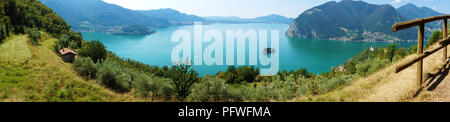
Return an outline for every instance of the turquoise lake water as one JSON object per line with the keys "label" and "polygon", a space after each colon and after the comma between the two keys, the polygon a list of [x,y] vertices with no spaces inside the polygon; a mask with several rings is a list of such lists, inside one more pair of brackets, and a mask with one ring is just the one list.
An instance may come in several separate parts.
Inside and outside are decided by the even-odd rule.
{"label": "turquoise lake water", "polygon": [[[280,49],[276,50],[280,52],[279,63],[280,70],[296,70],[300,68],[305,68],[309,71],[317,74],[331,71],[331,68],[343,64],[347,60],[365,49],[372,46],[377,47],[389,45],[389,42],[352,42],[325,40],[292,38],[285,36],[285,32],[289,29],[289,25],[285,24],[270,24],[253,23],[249,24],[219,24],[203,25],[203,32],[214,29],[224,33],[224,42],[226,30],[236,30],[241,29],[245,31],[250,30],[254,30],[258,33],[258,30],[268,30],[270,36],[270,30],[279,30],[279,41]],[[172,27],[156,29],[157,32],[151,35],[143,36],[145,35],[126,35],[113,35],[105,33],[93,32],[88,32],[82,33],[85,40],[100,40],[107,48],[107,49],[115,53],[120,57],[133,59],[150,65],[165,66],[165,65],[170,66],[172,65],[171,55],[173,48],[180,43],[171,42],[172,33],[180,29],[186,30],[190,32],[193,39],[193,25],[188,25],[186,26],[172,26]],[[222,65],[216,65],[210,66],[201,65],[193,67],[202,75],[208,74],[213,75],[220,71],[225,71],[228,66]],[[399,46],[406,47],[415,44],[415,42],[396,42]],[[210,44],[208,43],[203,43],[203,49]],[[265,66],[257,65],[254,67],[263,67]],[[248,52],[246,55],[248,61]]]}

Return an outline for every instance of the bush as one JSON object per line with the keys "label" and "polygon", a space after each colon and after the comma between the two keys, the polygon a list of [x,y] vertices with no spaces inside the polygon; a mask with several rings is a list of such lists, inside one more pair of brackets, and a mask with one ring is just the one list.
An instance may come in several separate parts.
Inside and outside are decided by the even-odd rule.
{"label": "bush", "polygon": [[170,99],[172,95],[172,88],[171,88],[168,80],[166,79],[150,76],[137,72],[136,72],[132,75],[134,79],[133,87],[135,91],[134,94],[139,97],[145,97],[143,98],[152,97],[152,101],[153,100],[156,98],[162,98],[166,100]]}
{"label": "bush", "polygon": [[79,54],[80,56],[89,57],[95,62],[97,62],[105,59],[107,55],[107,50],[104,48],[106,48],[101,42],[97,41],[94,40],[94,41],[84,43],[83,46],[79,52]]}
{"label": "bush", "polygon": [[317,80],[315,79],[306,79],[302,80],[302,81],[300,85],[300,91],[299,91],[301,94],[305,94],[316,95],[320,93],[319,90],[320,92],[319,88],[319,84]]}
{"label": "bush", "polygon": [[193,85],[199,81],[197,71],[191,69],[191,65],[182,64],[178,64],[171,67],[168,72],[169,77],[171,80],[171,84],[175,94],[178,100],[183,101],[191,92],[190,90]]}
{"label": "bush", "polygon": [[33,28],[27,31],[27,32],[30,40],[33,45],[38,46],[39,44],[39,42],[38,42],[41,37],[40,31],[36,28]]}
{"label": "bush", "polygon": [[61,36],[56,43],[55,42],[54,49],[55,53],[59,54],[59,50],[63,49],[64,48],[68,48],[69,43],[70,39],[69,41],[69,36],[68,36],[64,34],[64,35]]}
{"label": "bush", "polygon": [[393,44],[390,44],[387,48],[387,58],[388,58],[390,62],[392,62],[395,56],[395,52],[396,52],[397,45],[392,43]]}
{"label": "bush", "polygon": [[371,64],[366,62],[362,62],[358,64],[357,63],[356,68],[357,72],[355,73],[361,76],[365,76],[369,74],[368,72],[371,66]]}
{"label": "bush", "polygon": [[6,38],[8,35],[6,25],[5,23],[4,25],[3,18],[0,18],[0,45],[5,38],[6,40]]}
{"label": "bush", "polygon": [[254,82],[256,77],[259,75],[259,69],[252,66],[251,67],[247,66],[245,66],[237,68],[234,66],[229,66],[226,72],[217,73],[219,74],[217,75],[222,75],[224,79],[225,79],[227,83],[232,83],[232,84],[236,83],[240,83],[244,82],[249,83]]}
{"label": "bush", "polygon": [[407,49],[407,53],[408,55],[417,53],[417,45],[415,44],[411,46]]}
{"label": "bush", "polygon": [[73,64],[74,70],[81,76],[88,78],[95,78],[96,76],[97,70],[96,66],[92,60],[88,57],[80,57],[74,61]]}
{"label": "bush", "polygon": [[232,98],[230,93],[229,92],[229,87],[226,83],[225,85],[225,81],[221,79],[213,77],[207,77],[202,80],[198,83],[194,85],[192,89],[192,93],[189,95],[188,99],[192,101],[209,102],[213,101],[216,102],[227,102],[232,101]]}
{"label": "bush", "polygon": [[109,60],[105,60],[105,61],[98,65],[98,71],[96,75],[97,77],[97,82],[102,85],[115,91],[120,92],[129,92],[132,84],[131,83],[132,79],[131,75],[127,73],[128,69],[125,68],[119,64],[115,62]]}
{"label": "bush", "polygon": [[341,75],[328,79],[319,79],[318,83],[319,94],[324,94],[332,91],[336,89],[344,86],[350,84],[351,81],[353,81],[353,76],[351,75]]}
{"label": "bush", "polygon": [[443,34],[442,36],[443,32],[441,31],[437,31],[433,32],[433,33],[431,37],[428,42],[428,43],[425,48],[427,48],[433,44],[437,42],[441,39],[443,39]]}
{"label": "bush", "polygon": [[168,78],[167,72],[169,68],[167,67],[169,66],[164,66],[161,68],[160,68],[157,66],[150,66],[146,64],[133,60],[128,59],[124,59],[117,56],[113,53],[108,51],[107,58],[119,63],[120,64],[127,68],[134,69],[132,70],[148,73],[153,74],[158,77],[161,77]]}
{"label": "bush", "polygon": [[271,99],[276,100],[280,100],[282,101],[296,97],[296,93],[299,87],[296,81],[300,79],[308,79],[304,77],[306,76],[299,76],[295,73],[290,75],[284,80],[281,80],[276,77],[274,78],[273,82],[270,83],[272,84],[267,85],[267,83],[263,83],[265,84],[263,88],[259,88],[266,91],[266,96]]}

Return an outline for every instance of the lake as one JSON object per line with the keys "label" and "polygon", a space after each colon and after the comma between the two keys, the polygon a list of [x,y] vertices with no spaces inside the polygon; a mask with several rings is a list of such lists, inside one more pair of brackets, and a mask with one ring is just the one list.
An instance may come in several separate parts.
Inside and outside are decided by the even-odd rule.
{"label": "lake", "polygon": [[[305,68],[309,71],[316,74],[331,71],[331,68],[342,64],[347,60],[365,49],[372,46],[377,47],[389,45],[389,42],[356,42],[340,41],[326,40],[310,39],[290,38],[284,35],[287,30],[288,30],[290,25],[284,24],[274,24],[252,23],[250,24],[219,24],[203,25],[203,32],[214,29],[224,33],[227,30],[236,30],[241,29],[245,31],[250,30],[268,30],[270,36],[270,30],[279,30],[279,43],[280,49],[275,51],[279,51],[279,66],[280,70],[296,70],[301,68]],[[95,32],[86,32],[82,33],[85,40],[99,40],[111,51],[124,58],[128,58],[142,62],[149,65],[166,66],[164,65],[171,66],[172,64],[171,55],[172,51],[179,43],[171,42],[172,33],[180,29],[188,30],[193,35],[194,25],[187,25],[185,26],[175,26],[156,29],[157,32],[151,35],[113,35],[105,33]],[[212,66],[200,65],[192,67],[196,70],[203,76],[207,74],[213,75],[220,71],[225,71],[228,66],[222,65],[214,65]],[[396,42],[399,46],[406,47],[415,44],[415,42]],[[202,48],[206,48],[209,43],[204,43]],[[264,67],[259,64],[254,67]]]}

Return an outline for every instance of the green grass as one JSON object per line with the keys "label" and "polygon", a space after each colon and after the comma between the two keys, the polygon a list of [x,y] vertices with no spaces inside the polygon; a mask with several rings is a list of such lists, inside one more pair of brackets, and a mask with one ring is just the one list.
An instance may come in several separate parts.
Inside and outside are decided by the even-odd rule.
{"label": "green grass", "polygon": [[142,101],[134,98],[131,94],[119,94],[111,91],[95,83],[95,81],[89,81],[77,76],[73,69],[71,64],[63,62],[49,47],[54,44],[55,39],[48,36],[43,36],[40,46],[32,46],[28,44],[26,36],[21,35],[12,37],[0,46],[2,60],[0,60],[0,101],[15,102],[29,101],[42,102],[85,102],[106,101],[110,102],[117,101]]}
{"label": "green grass", "polygon": [[28,40],[27,36],[23,35],[16,35],[18,36],[14,36],[6,40],[5,41],[1,46],[0,44],[0,60],[5,61],[21,62],[25,62],[26,60],[31,58],[32,55],[30,50],[28,47],[27,40]]}

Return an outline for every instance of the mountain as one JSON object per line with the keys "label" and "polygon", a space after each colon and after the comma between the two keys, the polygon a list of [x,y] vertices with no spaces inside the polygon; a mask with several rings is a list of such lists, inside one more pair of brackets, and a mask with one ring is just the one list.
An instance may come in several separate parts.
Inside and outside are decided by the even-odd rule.
{"label": "mountain", "polygon": [[266,16],[258,17],[252,20],[259,22],[268,23],[278,23],[287,24],[291,24],[294,19],[292,18],[288,18],[280,15],[273,14]]}
{"label": "mountain", "polygon": [[298,16],[291,25],[289,29],[286,33],[289,36],[293,37],[314,38],[334,40],[340,40],[349,41],[353,40],[372,41],[390,41],[415,40],[417,31],[413,29],[392,33],[391,27],[393,24],[408,20],[398,12],[395,8],[390,5],[379,5],[371,4],[361,1],[343,0],[339,2],[332,1],[307,10]]}
{"label": "mountain", "polygon": [[398,8],[397,11],[403,15],[405,17],[410,20],[415,19],[429,17],[434,16],[445,15],[443,14],[438,12],[431,9],[427,7],[418,7],[415,5],[410,3]]}
{"label": "mountain", "polygon": [[205,17],[209,22],[218,23],[267,23],[286,24],[291,24],[293,20],[292,18],[288,18],[280,15],[272,14],[271,15],[259,17],[253,18],[242,18],[234,16],[228,17],[219,17],[217,16]]}
{"label": "mountain", "polygon": [[167,20],[159,18],[151,17],[138,13],[132,10],[128,9],[112,4],[107,3],[100,0],[39,0],[46,5],[67,21],[72,25],[73,29],[78,30],[83,30],[85,31],[94,29],[97,30],[103,30],[108,29],[115,26],[132,25],[141,25],[150,27],[154,27],[169,26],[169,22]]}
{"label": "mountain", "polygon": [[180,25],[188,24],[192,24],[195,22],[206,22],[206,19],[203,18],[198,16],[185,14],[180,12],[179,11],[167,8],[167,9],[149,10],[140,10],[135,12],[140,13],[150,17],[166,19],[167,20],[173,25],[177,25],[182,24]]}
{"label": "mountain", "polygon": [[248,23],[250,22],[249,20],[251,19],[247,19],[234,16],[227,17],[213,16],[209,16],[207,17],[203,17],[206,19],[210,22],[217,23]]}
{"label": "mountain", "polygon": [[205,23],[206,19],[196,16],[192,15],[188,15],[172,9],[144,10],[135,10],[127,9],[117,5],[107,3],[101,0],[39,0],[44,4],[54,10],[57,14],[61,16],[71,24],[75,30],[82,31],[115,31],[123,27],[130,26],[139,25],[151,28],[162,27],[166,27],[172,25],[191,24],[195,21],[204,21]]}
{"label": "mountain", "polygon": [[[427,7],[417,7],[416,5],[409,3],[411,4],[407,4],[398,8],[397,11],[400,13],[409,20],[410,20],[429,17],[434,16],[445,15],[442,13],[440,13],[434,10]],[[426,25],[427,31],[428,29],[435,30],[442,29],[442,26],[443,22],[441,21],[434,21],[436,22],[428,23]]]}

